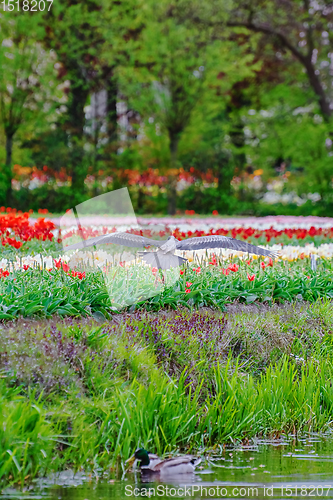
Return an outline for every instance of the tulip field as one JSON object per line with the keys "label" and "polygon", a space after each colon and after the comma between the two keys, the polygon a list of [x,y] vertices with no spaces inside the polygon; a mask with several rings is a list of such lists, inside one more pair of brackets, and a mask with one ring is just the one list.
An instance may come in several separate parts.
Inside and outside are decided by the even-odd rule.
{"label": "tulip field", "polygon": [[333,276],[333,223],[328,219],[292,222],[202,219],[196,221],[171,219],[167,221],[141,220],[141,228],[118,220],[91,221],[81,229],[84,239],[116,231],[128,231],[165,240],[171,233],[179,239],[208,234],[223,234],[276,250],[278,258],[259,257],[229,250],[181,252],[189,261],[181,267],[163,271],[142,263],[129,250],[111,245],[65,252],[64,247],[79,235],[73,226],[59,228],[58,221],[47,214],[23,213],[1,207],[0,213],[1,260],[0,267],[0,487],[35,487],[37,479],[68,469],[85,472],[101,480],[111,473],[111,481],[126,470],[126,460],[140,443],[161,455],[175,451],[208,453],[225,444],[246,443],[257,435],[277,436],[283,433],[331,431],[333,405],[332,380]]}
{"label": "tulip field", "polygon": [[[325,219],[323,225],[303,223],[287,227],[278,223],[265,227],[207,224],[203,218],[197,228],[183,223],[177,226],[177,221],[158,229],[157,236],[164,240],[171,234],[179,239],[210,234],[225,235],[279,251],[279,257],[274,260],[228,250],[212,251],[182,252],[189,262],[180,269],[167,271],[163,274],[155,268],[144,266],[130,258],[128,252],[118,253],[111,258],[105,250],[96,248],[91,252],[76,251],[69,254],[64,252],[63,246],[75,233],[75,229],[69,227],[60,231],[54,222],[43,217],[32,219],[29,214],[0,207],[0,233],[2,248],[0,263],[0,320],[9,320],[20,316],[27,317],[32,316],[49,317],[55,314],[63,316],[88,316],[95,313],[107,317],[122,310],[140,308],[156,311],[164,308],[191,307],[211,307],[224,310],[226,304],[237,302],[248,304],[256,302],[268,304],[299,301],[314,301],[322,297],[333,298],[332,262],[333,248],[333,225]],[[83,227],[83,235],[85,239],[118,230],[117,226],[96,226]],[[142,229],[124,226],[120,229],[150,237],[156,236],[156,229],[146,220]],[[153,289],[153,293],[143,292],[149,287]],[[111,274],[112,279],[104,279]]]}

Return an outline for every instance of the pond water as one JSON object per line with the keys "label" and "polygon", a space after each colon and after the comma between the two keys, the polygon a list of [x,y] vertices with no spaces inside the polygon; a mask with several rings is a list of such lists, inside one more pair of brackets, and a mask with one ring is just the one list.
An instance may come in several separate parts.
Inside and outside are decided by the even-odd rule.
{"label": "pond water", "polygon": [[289,435],[275,441],[256,439],[250,445],[224,449],[222,454],[210,457],[202,461],[195,474],[174,476],[164,482],[157,478],[142,478],[140,473],[127,473],[123,478],[98,481],[87,478],[81,473],[74,476],[71,471],[64,471],[55,478],[39,480],[37,488],[30,492],[21,493],[12,489],[6,489],[0,497],[1,500],[8,499],[92,500],[121,499],[142,497],[159,498],[163,499],[170,498],[220,498],[257,498],[261,499],[274,498],[333,498],[333,436],[319,436],[314,434],[298,438]]}

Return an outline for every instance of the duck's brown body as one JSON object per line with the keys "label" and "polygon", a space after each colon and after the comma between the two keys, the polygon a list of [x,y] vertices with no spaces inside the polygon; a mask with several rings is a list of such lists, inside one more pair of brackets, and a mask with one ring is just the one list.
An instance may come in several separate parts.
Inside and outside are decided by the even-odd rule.
{"label": "duck's brown body", "polygon": [[141,448],[136,450],[135,454],[127,461],[133,464],[136,459],[139,463],[139,466],[142,473],[147,473],[167,475],[173,475],[193,473],[196,467],[202,460],[190,455],[171,458],[162,461],[157,455],[152,454]]}

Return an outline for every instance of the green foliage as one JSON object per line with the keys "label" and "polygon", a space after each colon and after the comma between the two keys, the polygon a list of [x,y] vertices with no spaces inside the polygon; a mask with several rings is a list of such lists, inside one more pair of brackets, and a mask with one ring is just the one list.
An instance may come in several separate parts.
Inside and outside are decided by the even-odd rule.
{"label": "green foliage", "polygon": [[58,186],[54,183],[48,183],[31,190],[27,188],[22,188],[19,190],[13,190],[12,197],[12,204],[19,210],[25,211],[31,209],[37,212],[41,207],[48,208],[50,212],[63,214],[67,209],[71,209],[75,204],[79,204],[90,198],[88,193],[79,192],[74,195],[71,186]]}
{"label": "green foliage", "polygon": [[[17,208],[38,207],[38,203],[55,211],[74,200],[76,204],[100,191],[99,178],[91,192],[84,183],[87,173],[113,176],[113,189],[126,183],[126,169],[158,168],[168,176],[158,196],[137,204],[139,212],[175,210],[181,208],[205,211],[209,198],[213,196],[217,210],[232,213],[297,212],[297,207],[279,205],[275,207],[261,206],[260,201],[269,181],[277,177],[273,167],[285,162],[290,173],[283,192],[294,191],[299,194],[320,193],[320,203],[303,207],[311,213],[333,213],[331,173],[332,127],[328,90],[331,86],[330,63],[330,14],[321,6],[306,13],[312,21],[304,25],[305,6],[299,2],[281,5],[277,0],[261,1],[249,10],[248,2],[237,0],[225,2],[200,2],[196,0],[176,0],[172,5],[166,0],[160,2],[137,0],[71,3],[67,0],[59,0],[46,12],[24,17],[15,11],[4,11],[1,21],[0,74],[0,117],[3,133],[0,139],[0,202]],[[56,171],[65,170],[72,180],[72,197],[65,201],[65,191],[55,184],[32,192],[11,193],[12,166],[16,163],[41,167],[46,164]],[[176,189],[176,171],[180,166],[187,170],[193,167],[202,172],[211,171],[218,184],[217,189],[197,190],[195,186],[182,196]],[[234,175],[241,176],[247,167],[264,169],[264,185],[256,193],[244,184],[238,192],[230,186]],[[125,104],[127,121],[116,106],[121,102]],[[101,98],[101,106],[93,106]]]}
{"label": "green foliage", "polygon": [[46,271],[35,272],[32,268],[29,272],[31,279],[27,280],[27,274],[22,273],[18,273],[17,278],[1,284],[3,292],[0,317],[3,319],[12,319],[19,315],[28,316],[37,314],[45,317],[49,317],[54,314],[58,314],[64,316],[69,315],[78,316],[90,314],[96,310],[107,314],[105,310],[110,308],[109,296],[103,287],[103,283],[100,275],[93,273],[88,287],[85,286],[85,282],[78,279],[70,277],[62,271],[58,273],[55,271],[50,272]]}
{"label": "green foliage", "polygon": [[215,187],[204,187],[201,183],[197,182],[184,190],[179,197],[178,202],[178,208],[185,211],[186,210],[191,209],[200,214],[211,214],[213,210],[217,210],[220,214],[238,214],[253,210],[252,204],[248,202],[239,202],[236,197],[229,194]]}
{"label": "green foliage", "polygon": [[[128,44],[131,49],[132,64],[122,65],[118,70],[118,78],[121,90],[126,96],[130,105],[139,112],[146,125],[145,129],[149,142],[143,145],[143,155],[147,147],[155,149],[146,155],[152,156],[160,169],[168,172],[167,188],[169,204],[169,213],[174,213],[176,206],[175,170],[179,164],[178,151],[182,141],[185,145],[202,138],[206,125],[226,107],[226,99],[222,98],[234,83],[252,74],[254,68],[252,55],[246,51],[247,47],[237,47],[228,40],[228,32],[225,26],[225,13],[221,9],[218,16],[224,35],[211,28],[202,29],[201,25],[192,24],[191,16],[208,17],[212,12],[203,12],[201,3],[190,0],[181,0],[171,7],[168,2],[150,3],[145,2],[145,24],[136,40]],[[227,78],[221,78],[216,68],[218,58]],[[193,121],[192,135],[187,132],[185,140],[184,134]],[[199,123],[201,118],[200,130],[195,130],[195,123]]]}
{"label": "green foliage", "polygon": [[[106,317],[129,306],[156,311],[166,307],[175,309],[181,305],[189,308],[196,307],[214,307],[223,310],[226,303],[241,302],[250,303],[254,302],[279,303],[301,300],[312,302],[324,297],[333,298],[333,286],[331,278],[332,263],[322,258],[316,272],[312,271],[308,258],[293,264],[283,261],[263,270],[259,260],[250,265],[239,261],[240,269],[236,272],[231,271],[226,277],[221,271],[226,262],[218,258],[218,266],[207,265],[200,261],[193,262],[193,267],[185,268],[185,272],[175,282],[173,269],[166,272],[165,287],[154,288],[154,278],[149,268],[143,267],[130,268],[116,267],[113,275],[110,270],[105,280],[102,271],[94,269],[90,266],[86,268],[86,278],[81,280],[61,270],[54,269],[50,272],[31,268],[24,272],[19,270],[0,280],[0,319],[5,320],[36,315],[43,317],[50,317],[55,314],[63,316],[86,316],[98,311]],[[186,293],[186,281],[192,281],[191,293]],[[255,274],[255,281],[249,281],[248,274]],[[201,264],[201,272],[197,275],[195,268]]]}
{"label": "green foliage", "polygon": [[45,474],[52,461],[52,454],[56,437],[53,429],[39,400],[35,400],[34,393],[26,397],[19,396],[19,390],[7,388],[4,380],[0,378],[0,484],[17,483],[23,488],[24,484],[28,483],[38,474]]}
{"label": "green foliage", "polygon": [[[79,321],[55,319],[23,326],[23,321],[3,329],[0,341],[0,367],[2,375],[0,382],[0,485],[16,484],[22,487],[39,475],[68,468],[99,474],[111,468],[125,470],[124,462],[139,444],[161,455],[179,450],[189,452],[243,439],[276,432],[305,431],[322,431],[330,428],[333,400],[331,383],[333,350],[330,332],[333,324],[333,309],[330,300],[311,305],[232,312],[225,316],[210,312],[191,314],[179,309],[175,314],[151,315],[125,315],[105,325],[98,325],[90,320]],[[28,393],[34,376],[35,394]],[[243,343],[243,349],[235,349],[241,339]],[[22,362],[22,351],[26,356],[26,362]]]}
{"label": "green foliage", "polygon": [[62,96],[55,79],[54,68],[56,57],[54,53],[45,50],[39,40],[43,29],[40,23],[40,15],[30,16],[13,15],[11,11],[4,11],[0,20],[0,26],[2,37],[2,42],[0,46],[0,121],[6,137],[6,155],[5,164],[2,165],[0,183],[4,203],[11,204],[12,157],[13,139],[22,125],[30,125],[33,121],[35,132],[43,126],[50,126],[54,118],[55,108]]}
{"label": "green foliage", "polygon": [[249,130],[246,150],[257,167],[264,168],[266,179],[272,176],[272,168],[278,159],[285,162],[290,173],[285,191],[295,191],[300,195],[307,193],[319,193],[322,199],[320,203],[326,206],[332,204],[331,192],[332,184],[330,147],[325,143],[330,137],[331,124],[325,122],[319,114],[316,106],[308,104],[309,98],[304,92],[291,90],[290,86],[282,84],[261,96],[261,105],[267,112],[256,112],[251,116],[246,116],[246,123]]}
{"label": "green foliage", "polygon": [[57,91],[53,66],[55,62],[55,55],[45,51],[38,41],[38,37],[43,29],[40,25],[40,19],[38,15],[31,18],[27,16],[14,15],[4,10],[1,20],[2,43],[0,50],[0,61],[1,65],[0,80],[0,115],[3,128],[8,136],[13,136],[22,123],[35,120],[41,111],[50,113],[52,101],[59,97],[59,91]]}

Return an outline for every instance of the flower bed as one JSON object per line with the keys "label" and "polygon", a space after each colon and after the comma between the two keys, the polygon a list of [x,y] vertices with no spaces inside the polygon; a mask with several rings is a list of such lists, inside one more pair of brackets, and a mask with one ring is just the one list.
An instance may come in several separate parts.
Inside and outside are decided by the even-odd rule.
{"label": "flower bed", "polygon": [[[283,246],[291,244],[301,246],[313,243],[316,246],[330,242],[333,237],[333,227],[318,227],[312,226],[308,228],[303,228],[290,227],[277,229],[272,226],[266,229],[262,229],[251,227],[230,227],[224,228],[204,226],[202,229],[184,229],[173,225],[157,230],[147,227],[143,229],[128,228],[124,228],[126,231],[152,238],[157,235],[162,238],[165,238],[172,234],[176,238],[180,240],[191,237],[199,237],[209,235],[221,235],[239,239],[255,245],[279,244]],[[93,226],[94,227],[83,228],[83,235],[84,239],[118,231],[116,226],[111,227],[103,226],[104,227]],[[77,229],[69,228],[62,233],[64,241],[68,238],[79,234]]]}
{"label": "flower bed", "polygon": [[243,260],[239,258],[227,260],[214,255],[209,261],[196,262],[185,268],[167,270],[162,278],[157,269],[138,264],[131,264],[127,266],[111,266],[93,269],[88,267],[72,270],[66,262],[59,260],[53,261],[54,267],[49,270],[40,268],[35,261],[34,268],[24,263],[24,267],[11,270],[1,268],[0,287],[0,319],[7,320],[20,316],[38,315],[47,317],[53,314],[78,316],[91,314],[98,311],[107,316],[126,307],[143,308],[150,310],[157,310],[167,307],[175,308],[180,305],[190,307],[199,307],[208,306],[222,309],[226,303],[237,302],[251,303],[255,301],[268,303],[301,300],[313,301],[321,297],[333,298],[332,262],[328,259],[321,259],[316,271],[311,270],[311,259],[303,258],[291,263],[285,260],[274,262],[270,259],[255,259]]}
{"label": "flower bed", "polygon": [[[333,237],[333,226],[327,223],[321,227],[314,225],[307,227],[285,227],[277,225],[261,229],[257,227],[232,226],[220,227],[216,224],[202,224],[200,229],[189,228],[188,224],[174,225],[167,225],[162,229],[154,230],[154,226],[139,229],[128,226],[122,226],[119,230],[125,230],[134,234],[140,234],[147,237],[159,237],[165,240],[171,233],[180,240],[191,237],[198,237],[208,235],[221,235],[239,239],[257,245],[281,245],[280,249],[288,245],[297,247],[311,245],[318,247],[323,244],[329,244]],[[44,242],[43,249],[61,250],[60,242],[66,243],[66,239],[78,233],[77,229],[67,228],[60,233],[53,221],[40,218],[32,224],[29,219],[30,213],[18,211],[0,206],[0,238],[2,245],[6,249],[21,249],[23,253],[27,250],[27,253],[35,252],[39,247],[33,244],[37,242]],[[92,237],[117,231],[117,226],[95,226],[83,227],[83,235],[85,239]]]}
{"label": "flower bed", "polygon": [[[0,210],[0,232],[3,252],[0,262],[0,319],[7,320],[22,316],[38,315],[47,317],[53,314],[80,316],[100,311],[105,317],[127,307],[142,307],[151,310],[181,305],[189,307],[211,306],[223,309],[225,304],[236,301],[250,303],[255,301],[268,303],[298,300],[314,301],[319,297],[333,297],[332,265],[333,247],[333,228],[327,224],[323,227],[282,228],[276,227],[261,229],[248,227],[210,228],[193,230],[182,227],[157,229],[147,227],[142,229],[125,227],[121,229],[137,234],[165,239],[171,232],[179,239],[210,234],[219,234],[233,237],[280,251],[280,257],[274,261],[230,250],[217,251],[177,252],[188,259],[189,265],[162,273],[139,262],[128,252],[118,253],[110,246],[111,253],[101,249],[85,252],[64,253],[60,234],[54,223],[41,218],[31,225],[28,214],[2,208]],[[105,227],[84,228],[84,238],[117,231],[116,227]],[[64,244],[67,239],[76,235],[75,229],[69,227],[62,235]],[[312,255],[316,256],[316,265],[310,263]]]}
{"label": "flower bed", "polygon": [[[42,242],[53,242],[55,238],[53,232],[56,228],[55,224],[51,221],[44,218],[39,218],[35,223],[30,223],[29,216],[32,211],[28,212],[17,211],[14,209],[0,207],[0,239],[3,249],[8,251],[17,250],[21,249],[23,251],[32,249],[37,250],[43,248]],[[61,239],[58,239],[58,243],[60,243]]]}

